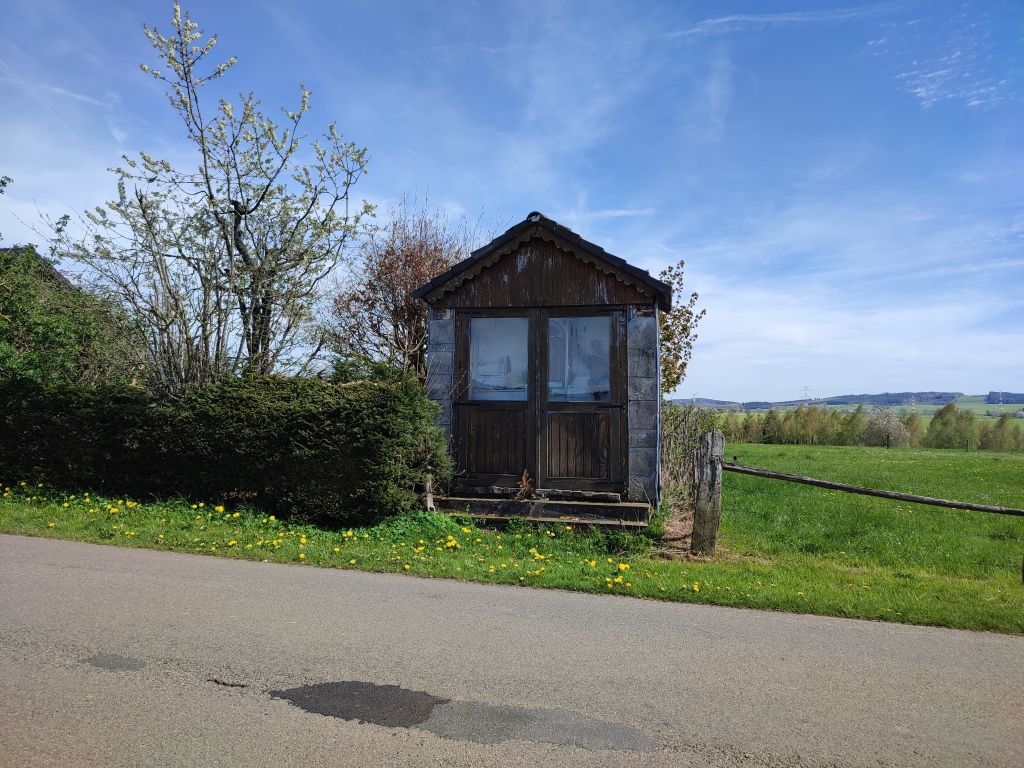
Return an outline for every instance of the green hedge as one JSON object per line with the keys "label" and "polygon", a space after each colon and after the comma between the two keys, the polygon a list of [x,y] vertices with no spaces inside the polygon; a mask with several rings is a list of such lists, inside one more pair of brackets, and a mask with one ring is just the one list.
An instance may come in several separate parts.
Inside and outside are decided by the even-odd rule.
{"label": "green hedge", "polygon": [[366,524],[415,507],[428,463],[443,481],[449,466],[442,434],[432,424],[437,411],[414,379],[337,384],[316,379],[268,378],[230,380],[190,392],[176,404],[153,404],[143,391],[129,387],[42,386],[24,382],[0,382],[0,480],[8,485],[21,480],[46,483],[57,487],[145,498],[165,498],[177,495],[234,505],[247,504],[278,515],[345,525]]}

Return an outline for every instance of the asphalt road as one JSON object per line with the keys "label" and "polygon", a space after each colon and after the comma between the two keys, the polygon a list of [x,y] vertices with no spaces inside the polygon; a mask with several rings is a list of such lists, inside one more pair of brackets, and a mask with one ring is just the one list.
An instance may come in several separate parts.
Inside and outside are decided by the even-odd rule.
{"label": "asphalt road", "polygon": [[0,766],[668,766],[1024,766],[1024,638],[1010,636],[712,607],[273,564],[0,535]]}

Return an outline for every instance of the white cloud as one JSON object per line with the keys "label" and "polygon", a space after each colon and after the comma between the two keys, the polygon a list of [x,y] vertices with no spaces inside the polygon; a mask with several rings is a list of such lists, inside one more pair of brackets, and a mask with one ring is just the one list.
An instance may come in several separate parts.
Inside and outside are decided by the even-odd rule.
{"label": "white cloud", "polygon": [[672,38],[698,35],[703,36],[715,33],[725,33],[747,28],[762,28],[766,26],[779,26],[783,25],[841,21],[868,16],[879,11],[880,6],[871,6],[858,8],[838,9],[823,11],[806,11],[769,14],[737,14],[704,20],[687,29],[669,33],[668,37]]}

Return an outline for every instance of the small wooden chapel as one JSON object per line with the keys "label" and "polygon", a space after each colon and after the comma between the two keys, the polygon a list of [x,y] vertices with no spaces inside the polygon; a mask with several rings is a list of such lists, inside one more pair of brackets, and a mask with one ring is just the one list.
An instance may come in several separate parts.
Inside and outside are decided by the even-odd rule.
{"label": "small wooden chapel", "polygon": [[536,212],[413,293],[430,305],[427,377],[428,395],[442,407],[439,423],[447,434],[457,471],[445,493],[433,502],[440,508],[497,518],[519,516],[545,520],[615,521],[625,525],[645,525],[659,497],[660,380],[658,314],[671,309],[671,287],[541,214]]}

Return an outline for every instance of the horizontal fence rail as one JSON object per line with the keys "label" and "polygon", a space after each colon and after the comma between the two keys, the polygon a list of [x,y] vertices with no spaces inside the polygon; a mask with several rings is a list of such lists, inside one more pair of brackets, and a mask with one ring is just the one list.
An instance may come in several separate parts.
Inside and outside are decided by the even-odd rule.
{"label": "horizontal fence rail", "polygon": [[797,483],[846,492],[927,505],[1018,516],[1024,516],[1024,510],[998,506],[982,505],[869,488],[853,485],[833,482],[802,476],[754,468],[722,461],[722,469],[725,471]]}

